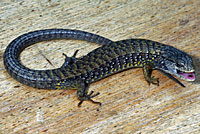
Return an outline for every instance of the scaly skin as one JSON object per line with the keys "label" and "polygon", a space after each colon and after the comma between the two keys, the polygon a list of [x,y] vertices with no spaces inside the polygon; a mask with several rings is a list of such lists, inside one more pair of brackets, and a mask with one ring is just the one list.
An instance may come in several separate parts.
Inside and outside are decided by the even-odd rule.
{"label": "scaly skin", "polygon": [[[80,100],[79,107],[83,101],[88,100],[100,104],[100,102],[95,102],[91,99],[100,93],[93,94],[93,90],[91,93],[88,93],[89,84],[104,78],[120,71],[136,67],[140,67],[143,68],[144,76],[147,82],[150,84],[160,85],[159,84],[158,78],[153,78],[151,75],[153,70],[159,70],[181,85],[181,86],[185,86],[175,78],[171,75],[174,75],[184,80],[191,81],[195,80],[195,70],[192,61],[191,57],[185,53],[171,46],[166,45],[156,42],[148,40],[142,39],[130,39],[119,41],[114,42],[110,40],[100,36],[90,33],[82,31],[75,30],[61,29],[51,29],[47,30],[42,30],[28,33],[20,36],[10,43],[7,48],[4,54],[4,64],[6,69],[11,76],[17,80],[22,83],[36,88],[53,89],[77,89],[77,95]],[[27,47],[38,42],[52,40],[56,39],[69,39],[84,40],[90,42],[92,42],[103,45],[84,56],[80,58],[75,58],[78,51],[71,57],[66,56],[65,63],[59,68],[51,70],[34,70],[27,68],[20,63],[19,58],[21,52]]]}

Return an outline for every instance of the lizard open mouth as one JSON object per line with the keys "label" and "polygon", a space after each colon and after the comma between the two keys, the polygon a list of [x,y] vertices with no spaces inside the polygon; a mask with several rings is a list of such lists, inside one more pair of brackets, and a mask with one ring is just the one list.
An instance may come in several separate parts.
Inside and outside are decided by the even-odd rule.
{"label": "lizard open mouth", "polygon": [[195,72],[184,72],[177,70],[177,73],[185,79],[185,80],[190,81],[194,81],[195,79]]}

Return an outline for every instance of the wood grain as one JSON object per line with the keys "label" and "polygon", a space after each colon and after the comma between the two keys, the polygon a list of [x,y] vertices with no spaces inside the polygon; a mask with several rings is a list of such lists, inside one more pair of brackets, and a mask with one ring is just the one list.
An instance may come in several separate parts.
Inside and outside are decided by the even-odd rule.
{"label": "wood grain", "polygon": [[[64,133],[68,134],[72,133],[95,134],[95,133],[114,134],[130,133],[143,134],[149,133],[158,134],[173,134],[177,133],[192,134],[196,134],[200,133],[200,40],[200,0],[183,0],[179,1],[157,0],[150,1],[150,0],[80,0],[62,1],[58,0],[30,1],[17,0],[12,2],[4,1],[0,1],[0,133],[4,134],[13,133],[25,133],[29,134],[40,133]],[[159,72],[155,71],[154,75],[160,78],[160,86],[148,85],[145,81],[141,69],[133,69],[122,72],[92,84],[89,89],[102,93],[94,99],[103,103],[102,107],[88,102],[84,102],[81,108],[77,108],[78,101],[75,90],[40,90],[22,85],[9,76],[3,65],[3,53],[8,43],[21,34],[31,31],[48,28],[62,28],[77,29],[99,34],[113,40],[120,40],[130,38],[144,38],[157,41],[171,45],[192,55],[195,63],[197,79],[195,82],[190,82],[182,81],[186,88],[181,87]],[[75,50],[80,49],[78,56],[83,56],[99,46],[91,43],[76,41],[69,41],[63,40],[59,41],[42,42],[28,48],[23,52],[21,58],[23,63],[30,68],[39,69],[47,69],[58,67],[64,62],[63,52],[71,56]],[[53,66],[46,61],[43,54],[53,63]]]}

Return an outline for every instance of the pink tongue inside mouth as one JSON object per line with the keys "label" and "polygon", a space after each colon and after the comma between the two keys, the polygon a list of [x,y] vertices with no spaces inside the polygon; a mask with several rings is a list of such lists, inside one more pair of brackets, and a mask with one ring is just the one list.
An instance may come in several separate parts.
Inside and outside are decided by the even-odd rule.
{"label": "pink tongue inside mouth", "polygon": [[188,80],[193,81],[195,80],[195,73],[193,72],[187,73],[181,72],[180,75],[184,77],[184,78]]}

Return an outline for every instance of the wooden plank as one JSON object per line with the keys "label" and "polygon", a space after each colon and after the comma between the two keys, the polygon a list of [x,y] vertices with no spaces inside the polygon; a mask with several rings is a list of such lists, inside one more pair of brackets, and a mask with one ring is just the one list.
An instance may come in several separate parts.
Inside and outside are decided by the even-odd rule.
{"label": "wooden plank", "polygon": [[[0,133],[79,133],[87,134],[102,133],[159,133],[200,133],[200,128],[200,71],[200,44],[199,34],[200,26],[200,13],[199,8],[200,4],[200,0],[162,1],[156,0],[152,1],[146,0],[142,0],[138,1],[134,0],[83,0],[61,1],[56,0],[34,1],[25,1],[19,0],[14,2],[0,1],[0,105]],[[160,86],[148,85],[145,81],[141,69],[133,69],[122,72],[92,84],[89,89],[102,93],[94,99],[103,103],[102,107],[88,102],[84,102],[81,108],[77,108],[78,101],[75,91],[63,90],[40,90],[22,85],[9,76],[4,67],[2,59],[3,53],[8,43],[18,36],[27,32],[47,28],[64,28],[84,30],[102,35],[113,40],[120,40],[130,38],[145,38],[171,45],[192,55],[195,63],[197,78],[196,82],[189,82],[181,81],[186,85],[186,89],[181,87],[165,76],[156,71],[154,73],[155,76],[160,78]],[[22,61],[26,66],[36,69],[48,69],[58,67],[64,62],[63,52],[71,56],[75,50],[80,49],[78,56],[84,55],[98,47],[98,45],[90,43],[78,41],[64,41],[59,41],[43,42],[26,49],[22,54]],[[52,62],[54,66],[50,65],[43,56],[44,55]]]}

